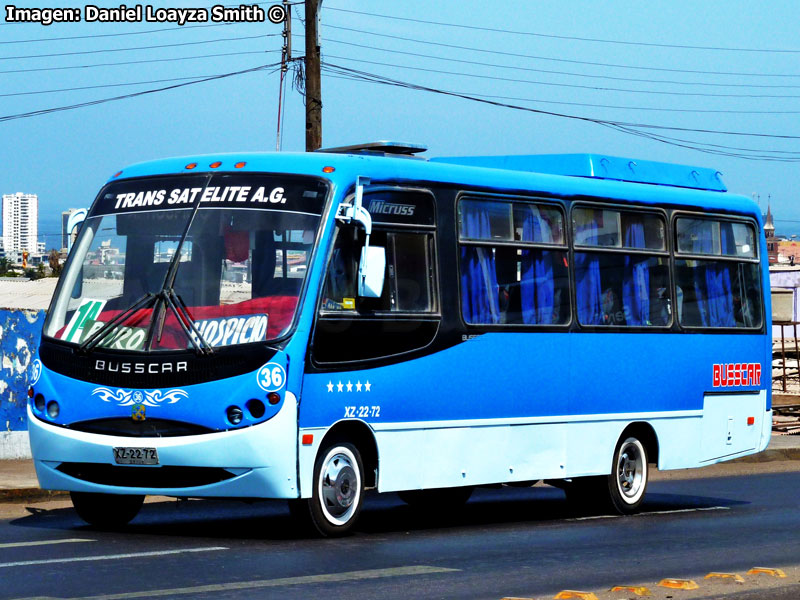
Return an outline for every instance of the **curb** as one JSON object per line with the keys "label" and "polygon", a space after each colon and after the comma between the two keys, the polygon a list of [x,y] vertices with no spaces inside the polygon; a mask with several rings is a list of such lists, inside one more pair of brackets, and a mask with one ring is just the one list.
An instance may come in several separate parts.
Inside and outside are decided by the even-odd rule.
{"label": "curb", "polygon": [[68,498],[70,492],[62,491],[43,490],[37,487],[23,488],[0,489],[0,502],[44,501],[53,500],[64,498]]}

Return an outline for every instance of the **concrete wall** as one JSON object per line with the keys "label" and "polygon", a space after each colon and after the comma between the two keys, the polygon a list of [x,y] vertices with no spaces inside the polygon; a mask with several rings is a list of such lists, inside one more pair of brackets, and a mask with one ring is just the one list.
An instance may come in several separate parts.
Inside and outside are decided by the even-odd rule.
{"label": "concrete wall", "polygon": [[30,458],[30,447],[28,442],[26,409],[29,369],[37,350],[46,311],[37,310],[0,309],[0,460]]}

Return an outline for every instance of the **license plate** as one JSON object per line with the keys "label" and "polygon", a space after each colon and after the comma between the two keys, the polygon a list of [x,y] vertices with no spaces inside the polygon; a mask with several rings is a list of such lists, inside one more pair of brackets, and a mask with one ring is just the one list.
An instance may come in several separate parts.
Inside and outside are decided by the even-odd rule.
{"label": "license plate", "polygon": [[133,465],[159,465],[157,450],[155,448],[119,447],[118,447],[114,447],[113,451],[116,464]]}

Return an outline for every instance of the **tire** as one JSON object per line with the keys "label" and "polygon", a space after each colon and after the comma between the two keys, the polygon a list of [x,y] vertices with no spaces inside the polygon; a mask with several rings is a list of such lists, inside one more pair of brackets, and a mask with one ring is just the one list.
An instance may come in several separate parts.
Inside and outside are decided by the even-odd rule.
{"label": "tire", "polygon": [[337,442],[328,446],[318,454],[314,470],[312,499],[292,501],[289,506],[293,516],[302,518],[310,522],[318,533],[326,537],[337,537],[347,534],[356,522],[363,504],[364,488],[364,473],[362,460],[356,447],[348,443]]}
{"label": "tire", "polygon": [[122,495],[76,492],[70,492],[72,503],[79,517],[90,525],[101,528],[108,528],[119,527],[127,524],[139,513],[144,501],[144,495]]}
{"label": "tire", "polygon": [[600,511],[608,511],[624,515],[637,513],[643,501],[649,477],[647,452],[640,440],[634,436],[626,436],[618,442],[612,459],[611,472],[608,476],[592,476],[575,478],[570,482],[563,481],[561,487],[565,492],[568,502],[578,509],[592,513]]}
{"label": "tire", "polygon": [[644,498],[649,477],[647,452],[641,441],[634,436],[628,436],[618,442],[614,455],[611,473],[608,477],[608,495],[611,507],[620,514],[632,514],[637,512]]}
{"label": "tire", "polygon": [[399,498],[411,507],[428,510],[434,510],[439,511],[451,509],[465,504],[471,496],[473,491],[473,487],[469,486],[463,487],[443,488],[423,490],[410,490],[398,492]]}

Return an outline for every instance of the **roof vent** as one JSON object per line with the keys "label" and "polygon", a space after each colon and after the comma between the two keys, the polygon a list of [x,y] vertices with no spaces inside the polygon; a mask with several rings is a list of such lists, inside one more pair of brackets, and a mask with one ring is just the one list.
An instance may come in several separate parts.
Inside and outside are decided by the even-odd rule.
{"label": "roof vent", "polygon": [[338,147],[318,149],[316,152],[343,154],[356,154],[385,156],[408,157],[413,157],[413,155],[427,151],[427,147],[420,145],[382,140],[374,142]]}

